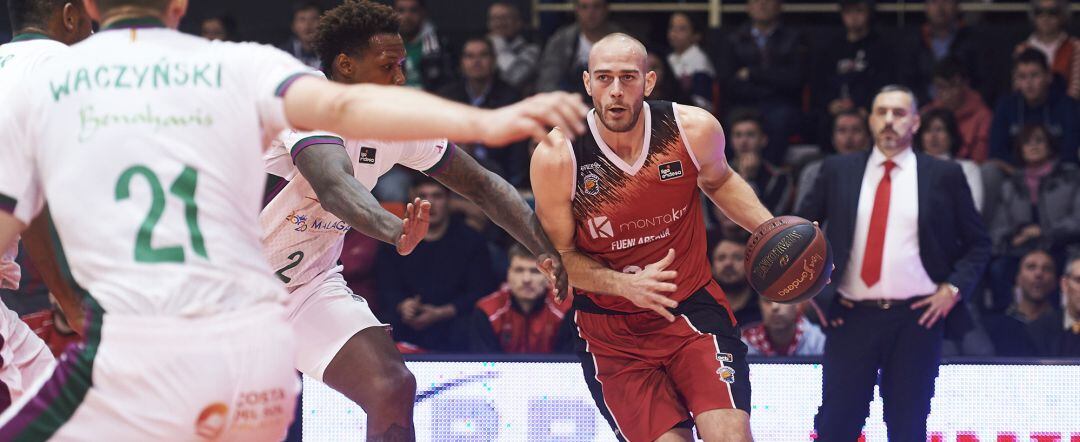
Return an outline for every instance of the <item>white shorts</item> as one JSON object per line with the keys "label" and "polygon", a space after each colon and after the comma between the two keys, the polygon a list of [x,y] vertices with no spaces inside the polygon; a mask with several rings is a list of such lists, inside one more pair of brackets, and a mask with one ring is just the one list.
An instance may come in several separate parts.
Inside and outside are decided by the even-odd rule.
{"label": "white shorts", "polygon": [[289,299],[288,320],[292,326],[298,343],[295,364],[296,369],[321,382],[326,368],[348,340],[358,332],[370,327],[385,326],[377,319],[364,299],[351,291],[340,273],[343,267],[338,266],[319,275],[306,284],[293,291]]}
{"label": "white shorts", "polygon": [[33,390],[0,416],[0,440],[123,441],[258,441],[282,440],[293,418],[299,381],[292,367],[293,335],[285,320],[283,307],[277,304],[262,304],[242,310],[198,318],[118,316],[88,311],[86,343],[70,347],[60,359],[52,375],[37,382]]}
{"label": "white shorts", "polygon": [[21,397],[34,383],[37,379],[45,377],[52,373],[55,365],[55,359],[47,346],[16,314],[0,301],[0,384],[0,411]]}

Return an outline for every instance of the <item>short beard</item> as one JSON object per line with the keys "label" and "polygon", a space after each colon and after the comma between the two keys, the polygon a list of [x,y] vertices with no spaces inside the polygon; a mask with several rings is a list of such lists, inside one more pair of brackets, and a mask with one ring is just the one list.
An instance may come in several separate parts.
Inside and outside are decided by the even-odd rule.
{"label": "short beard", "polygon": [[640,117],[641,112],[644,106],[642,106],[632,110],[632,117],[626,127],[615,127],[608,123],[604,117],[604,112],[600,112],[600,121],[609,131],[617,133],[623,133],[628,132],[633,129]]}
{"label": "short beard", "polygon": [[738,278],[735,282],[731,283],[727,283],[716,280],[726,295],[727,294],[734,294],[741,293],[748,288],[748,283],[745,278]]}

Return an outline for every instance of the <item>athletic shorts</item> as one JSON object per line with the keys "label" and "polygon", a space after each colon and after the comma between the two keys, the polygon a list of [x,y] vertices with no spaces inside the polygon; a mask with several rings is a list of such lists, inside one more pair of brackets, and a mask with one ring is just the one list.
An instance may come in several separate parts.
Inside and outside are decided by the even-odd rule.
{"label": "athletic shorts", "polygon": [[35,380],[48,376],[54,369],[55,359],[47,346],[20,318],[16,313],[0,302],[0,413],[18,399],[33,385]]}
{"label": "athletic shorts", "polygon": [[299,383],[292,365],[293,337],[280,304],[262,304],[241,310],[194,318],[111,315],[88,310],[86,342],[68,348],[50,374],[0,416],[0,440],[119,441],[231,441],[282,440],[293,418]]}
{"label": "athletic shorts", "polygon": [[377,319],[364,299],[351,291],[340,274],[343,266],[338,266],[316,277],[310,282],[294,290],[290,296],[288,310],[288,320],[294,331],[298,345],[295,364],[296,369],[313,378],[322,381],[324,373],[328,365],[350,338],[360,331],[370,327],[385,326]]}
{"label": "athletic shorts", "polygon": [[586,382],[601,413],[608,421],[620,441],[653,441],[672,428],[693,426],[693,416],[715,409],[739,409],[750,413],[750,395],[749,368],[745,358],[747,347],[742,343],[733,317],[721,302],[724,293],[712,282],[681,302],[673,311],[677,320],[670,322],[653,312],[626,314],[601,309],[585,299],[575,305],[580,307],[574,316],[578,331],[577,348]]}

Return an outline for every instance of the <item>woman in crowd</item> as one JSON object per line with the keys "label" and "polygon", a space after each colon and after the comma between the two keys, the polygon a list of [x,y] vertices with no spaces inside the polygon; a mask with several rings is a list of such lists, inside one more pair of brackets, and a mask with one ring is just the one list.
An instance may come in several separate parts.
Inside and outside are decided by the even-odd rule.
{"label": "woman in crowd", "polygon": [[940,108],[925,112],[921,118],[921,124],[914,143],[926,154],[940,158],[954,160],[960,164],[972,194],[977,210],[982,211],[984,200],[984,190],[982,176],[979,168],[973,161],[964,159],[955,159],[954,155],[963,142],[956,119],[951,110]]}

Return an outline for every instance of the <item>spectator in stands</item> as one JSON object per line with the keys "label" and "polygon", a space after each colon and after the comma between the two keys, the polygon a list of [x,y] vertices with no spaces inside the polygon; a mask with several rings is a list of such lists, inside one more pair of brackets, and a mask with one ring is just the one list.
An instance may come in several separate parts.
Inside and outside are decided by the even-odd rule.
{"label": "spectator in stands", "polygon": [[54,296],[49,293],[50,308],[22,316],[21,318],[34,333],[46,343],[54,357],[59,357],[69,345],[81,342],[82,338],[69,324],[66,317],[60,308]]}
{"label": "spectator in stands", "polygon": [[821,52],[814,55],[818,62],[812,94],[815,98],[815,108],[830,118],[844,111],[857,110],[866,113],[876,92],[886,85],[895,82],[896,64],[895,50],[891,42],[877,32],[873,25],[873,0],[840,0],[840,14],[844,28],[842,33],[827,41]]}
{"label": "spectator in stands", "polygon": [[581,73],[587,69],[588,56],[593,44],[610,33],[619,32],[619,28],[608,21],[608,0],[574,0],[576,22],[559,29],[548,41],[542,55],[537,84],[537,89],[541,92],[561,90],[576,92],[586,96]]}
{"label": "spectator in stands", "polygon": [[757,301],[758,296],[749,285],[744,269],[745,251],[745,242],[725,237],[719,240],[711,250],[711,260],[713,276],[723,290],[738,324],[751,324],[760,321],[762,317],[761,309]]}
{"label": "spectator in stands", "polygon": [[[438,93],[445,98],[478,107],[492,109],[512,104],[520,100],[521,96],[514,88],[499,78],[497,74],[495,54],[492,43],[484,37],[469,38],[463,45],[460,66],[462,78],[445,85]],[[528,158],[528,145],[524,142],[504,146],[487,146],[479,144],[463,144],[459,146],[467,149],[471,155],[489,169],[494,171],[516,187],[525,183]]]}
{"label": "spectator in stands", "polygon": [[780,20],[781,0],[749,0],[747,6],[751,21],[729,36],[721,47],[721,55],[716,58],[724,106],[728,109],[739,107],[755,107],[761,112],[769,142],[765,157],[774,163],[782,163],[790,136],[795,134],[802,123],[801,102],[807,66],[807,47],[801,35],[793,29],[783,26]]}
{"label": "spectator in stands", "polygon": [[647,55],[647,69],[656,73],[656,81],[652,92],[646,97],[650,100],[662,100],[685,104],[692,104],[692,99],[683,90],[678,81],[672,74],[672,69],[667,60],[655,52],[650,51]]}
{"label": "spectator in stands", "polygon": [[[837,155],[842,155],[854,152],[866,151],[870,146],[870,133],[866,118],[859,112],[851,110],[838,113],[833,118],[831,143]],[[805,165],[800,173],[797,188],[796,211],[800,210],[808,192],[812,190],[824,159],[817,159]]]}
{"label": "spectator in stands", "polygon": [[1042,356],[1050,354],[1050,349],[1055,331],[1060,329],[1060,322],[1052,323],[1061,319],[1060,315],[1052,300],[1056,279],[1056,271],[1054,259],[1045,251],[1035,249],[1023,256],[1013,289],[1013,303],[1001,314],[988,315],[984,320],[986,328],[999,356]]}
{"label": "spectator in stands", "polygon": [[291,27],[292,36],[281,48],[305,64],[315,69],[321,69],[320,60],[315,51],[314,44],[319,20],[322,10],[318,3],[314,1],[302,1],[294,5]]}
{"label": "spectator in stands", "polygon": [[700,22],[693,20],[687,13],[677,12],[670,16],[667,38],[672,51],[668,56],[667,60],[671,68],[670,75],[676,80],[684,95],[691,97],[691,102],[685,103],[713,111],[713,88],[716,74],[712,63],[699,45],[702,35],[703,26]]}
{"label": "spectator in stands", "polygon": [[453,76],[453,68],[451,56],[446,50],[447,46],[437,33],[435,26],[428,20],[425,0],[394,0],[394,10],[399,14],[400,26],[400,33],[405,42],[406,54],[405,67],[406,85],[430,91],[436,91]]}
{"label": "spectator in stands", "polygon": [[903,62],[898,66],[903,84],[911,86],[920,102],[927,102],[936,97],[932,82],[933,67],[939,62],[949,57],[957,58],[964,65],[969,67],[969,72],[973,74],[972,82],[975,87],[979,87],[982,78],[978,55],[978,44],[972,30],[963,23],[959,16],[959,0],[926,0],[925,4],[926,22],[917,33],[912,34],[902,46],[908,49],[908,53],[904,55]]}
{"label": "spectator in stands", "polygon": [[955,153],[963,142],[959,127],[953,113],[949,109],[939,108],[922,113],[920,126],[914,141],[915,147],[932,156],[947,160],[953,160],[960,164],[971,192],[976,209],[982,211],[984,190],[980,168],[973,161],[955,158]]}
{"label": "spectator in stands", "polygon": [[980,94],[970,87],[970,80],[965,67],[957,58],[945,58],[934,67],[933,86],[936,92],[936,99],[924,106],[920,112],[925,113],[934,109],[946,109],[953,114],[961,137],[954,153],[955,158],[972,160],[981,164],[989,157],[989,136],[993,115],[983,100]]}
{"label": "spectator in stands", "polygon": [[488,11],[488,37],[493,45],[500,78],[520,92],[528,93],[536,79],[540,54],[540,46],[527,40],[523,34],[523,26],[521,14],[517,6],[508,2],[500,1],[492,4]]}
{"label": "spectator in stands", "polygon": [[466,348],[467,331],[462,322],[467,323],[477,300],[497,287],[491,268],[489,249],[480,234],[464,225],[460,219],[451,217],[448,209],[449,191],[433,179],[419,176],[410,189],[411,198],[418,197],[431,202],[429,231],[423,242],[409,256],[400,256],[393,247],[380,247],[376,260],[376,285],[379,298],[383,306],[382,318],[392,324],[395,340],[408,342],[427,350],[440,351],[460,351]]}
{"label": "spectator in stands", "polygon": [[1031,0],[1031,9],[1029,15],[1035,30],[1028,39],[1018,45],[1016,49],[1017,54],[1027,49],[1036,49],[1043,53],[1049,62],[1051,72],[1062,77],[1066,84],[1066,92],[1071,98],[1080,100],[1080,38],[1070,36],[1067,31],[1067,26],[1070,20],[1069,0]]}
{"label": "spectator in stands", "polygon": [[762,318],[761,323],[742,329],[742,339],[748,348],[748,355],[774,356],[819,356],[823,353],[825,336],[820,327],[811,323],[803,314],[808,303],[786,304],[774,303],[762,297],[759,301]]}
{"label": "spectator in stands", "polygon": [[1051,349],[1054,356],[1073,357],[1080,357],[1080,257],[1074,257],[1068,262],[1063,273],[1060,284],[1063,312],[1061,320],[1055,322],[1062,328]]}
{"label": "spectator in stands", "polygon": [[1062,87],[1053,87],[1046,57],[1041,51],[1029,49],[1020,53],[1016,58],[1013,69],[1013,84],[1016,91],[1000,99],[995,109],[990,136],[990,158],[1003,161],[1009,165],[1015,166],[1020,163],[1020,158],[1013,155],[1013,140],[1027,124],[1040,124],[1045,125],[1050,136],[1052,144],[1059,148],[1059,156],[1061,160],[1075,163],[1077,159],[1077,150],[1080,145],[1080,128],[1077,101],[1067,96]]}
{"label": "spectator in stands", "polygon": [[237,24],[235,19],[228,15],[219,15],[221,16],[210,17],[203,20],[200,27],[200,35],[204,38],[211,40],[232,41],[237,41]]}
{"label": "spectator in stands", "polygon": [[478,301],[472,318],[470,350],[474,352],[489,353],[554,353],[562,346],[558,340],[568,338],[559,334],[564,328],[564,322],[570,319],[567,315],[571,302],[556,303],[548,280],[538,269],[535,257],[519,244],[513,244],[508,251],[510,262],[505,282],[500,289]]}
{"label": "spectator in stands", "polygon": [[1044,249],[1059,257],[1063,257],[1068,253],[1080,252],[1080,203],[1080,173],[1077,166],[1057,160],[1055,146],[1045,127],[1040,125],[1027,125],[1021,132],[1017,142],[1017,154],[1023,161],[1023,165],[1012,178],[1005,182],[1001,190],[1001,199],[991,225],[991,233],[997,254],[1018,257],[1033,249]]}
{"label": "spectator in stands", "polygon": [[779,214],[788,213],[791,209],[794,198],[790,173],[777,167],[765,157],[763,152],[769,141],[764,129],[762,120],[752,111],[736,111],[728,126],[729,134],[727,138],[732,154],[731,167],[753,187],[762,203],[773,213]]}

